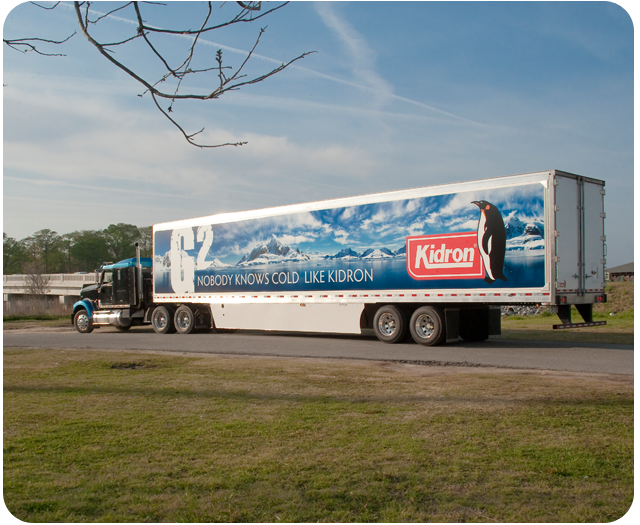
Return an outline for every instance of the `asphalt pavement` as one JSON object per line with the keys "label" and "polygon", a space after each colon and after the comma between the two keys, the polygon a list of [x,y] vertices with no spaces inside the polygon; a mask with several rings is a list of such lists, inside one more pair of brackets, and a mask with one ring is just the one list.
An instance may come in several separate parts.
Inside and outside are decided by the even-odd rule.
{"label": "asphalt pavement", "polygon": [[197,353],[345,359],[363,359],[432,365],[513,368],[634,375],[633,345],[622,345],[587,343],[533,342],[493,339],[480,343],[461,342],[435,347],[424,347],[411,342],[393,345],[382,344],[374,336],[357,336],[252,332],[218,333],[205,332],[186,335],[159,335],[148,329],[119,332],[111,328],[101,328],[88,335],[69,330],[7,330],[3,332],[3,347],[42,348],[63,349],[144,350]]}

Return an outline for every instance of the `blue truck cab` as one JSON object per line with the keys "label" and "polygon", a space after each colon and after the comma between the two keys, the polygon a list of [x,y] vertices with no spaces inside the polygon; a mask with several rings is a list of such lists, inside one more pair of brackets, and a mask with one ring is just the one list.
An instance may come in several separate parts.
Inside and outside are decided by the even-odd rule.
{"label": "blue truck cab", "polygon": [[98,283],[83,287],[80,300],[73,305],[72,322],[79,333],[90,333],[96,326],[105,325],[110,325],[124,331],[135,325],[144,323],[146,314],[153,308],[152,281],[152,268],[153,264],[151,258],[142,258],[138,257],[126,259],[116,263],[109,263],[102,265],[97,271]]}

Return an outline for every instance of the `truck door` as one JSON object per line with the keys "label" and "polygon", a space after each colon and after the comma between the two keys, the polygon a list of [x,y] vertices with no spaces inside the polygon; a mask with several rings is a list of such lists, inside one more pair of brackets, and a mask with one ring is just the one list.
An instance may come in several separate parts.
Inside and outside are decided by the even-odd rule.
{"label": "truck door", "polygon": [[604,290],[604,271],[606,251],[604,228],[605,213],[604,208],[604,197],[605,191],[603,186],[586,180],[583,185],[584,209],[584,222],[583,243],[584,251],[583,255],[584,269],[584,292]]}
{"label": "truck door", "polygon": [[134,267],[127,267],[114,270],[113,279],[114,300],[114,304],[121,305],[128,305],[135,304],[135,291],[134,287],[135,279],[134,273],[135,269]]}
{"label": "truck door", "polygon": [[557,175],[555,179],[556,253],[557,258],[556,269],[557,292],[575,294],[579,296],[598,290],[602,290],[604,285],[604,212],[603,208],[604,190],[603,185],[592,180],[577,176],[573,177]]}
{"label": "truck door", "polygon": [[98,290],[98,299],[102,305],[113,305],[113,270],[104,270],[101,276],[100,282],[100,286]]}

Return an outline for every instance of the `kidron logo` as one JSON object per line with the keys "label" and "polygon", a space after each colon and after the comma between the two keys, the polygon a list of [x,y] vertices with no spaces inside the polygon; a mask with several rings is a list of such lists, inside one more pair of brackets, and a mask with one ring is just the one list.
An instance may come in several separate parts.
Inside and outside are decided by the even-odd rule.
{"label": "kidron logo", "polygon": [[425,236],[407,237],[407,271],[414,279],[472,278],[484,278],[484,269],[481,256],[477,244],[477,232],[469,232],[431,235]]}

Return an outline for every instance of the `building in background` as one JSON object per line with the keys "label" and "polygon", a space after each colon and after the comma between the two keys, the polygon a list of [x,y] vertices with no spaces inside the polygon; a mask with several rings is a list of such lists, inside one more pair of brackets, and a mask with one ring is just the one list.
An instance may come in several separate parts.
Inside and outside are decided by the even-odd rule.
{"label": "building in background", "polygon": [[634,281],[634,263],[632,262],[612,268],[608,268],[605,274],[605,279],[609,281]]}

